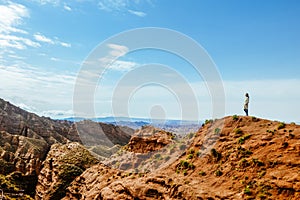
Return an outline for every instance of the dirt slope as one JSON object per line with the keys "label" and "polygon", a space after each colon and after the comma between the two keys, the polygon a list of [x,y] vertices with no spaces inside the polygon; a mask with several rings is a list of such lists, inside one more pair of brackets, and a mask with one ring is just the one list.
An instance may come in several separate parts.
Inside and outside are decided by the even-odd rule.
{"label": "dirt slope", "polygon": [[102,165],[97,165],[88,169],[71,184],[67,191],[66,199],[296,199],[300,199],[300,125],[288,124],[250,117],[230,116],[220,120],[209,121],[197,132],[191,145],[175,162],[159,171],[144,174],[129,173],[115,170]]}

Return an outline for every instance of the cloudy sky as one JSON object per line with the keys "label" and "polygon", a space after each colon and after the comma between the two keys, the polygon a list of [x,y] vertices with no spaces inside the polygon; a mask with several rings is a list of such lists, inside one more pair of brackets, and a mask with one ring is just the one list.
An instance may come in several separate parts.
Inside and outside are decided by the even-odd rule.
{"label": "cloudy sky", "polygon": [[[96,84],[95,90],[85,92],[92,92],[94,108],[95,116],[125,115],[124,109],[118,110],[121,104],[130,116],[139,117],[158,117],[195,119],[195,109],[199,120],[213,117],[213,93],[203,74],[197,72],[189,61],[179,55],[157,49],[143,49],[133,52],[127,44],[111,42],[105,45],[106,55],[98,57],[95,66],[108,66],[104,74],[99,74],[81,70],[91,61],[90,56],[106,41],[129,30],[146,27],[164,28],[184,35],[203,47],[213,62],[222,81],[225,107],[224,115],[243,114],[244,92],[250,92],[250,115],[288,122],[295,121],[300,123],[300,22],[300,2],[296,0],[241,0],[222,1],[218,0],[193,0],[189,1],[171,0],[26,0],[13,1],[0,0],[0,97],[13,103],[27,110],[38,114],[55,118],[69,117],[74,115],[74,89],[81,73],[89,73],[89,81],[94,80]],[[132,38],[132,43],[142,38]],[[174,47],[181,42],[174,40]],[[189,116],[182,113],[194,113]]]}

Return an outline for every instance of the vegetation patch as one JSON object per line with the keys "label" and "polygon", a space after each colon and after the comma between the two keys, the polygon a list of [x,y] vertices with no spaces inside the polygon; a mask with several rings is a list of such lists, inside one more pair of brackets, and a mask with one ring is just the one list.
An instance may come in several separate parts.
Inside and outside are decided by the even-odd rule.
{"label": "vegetation patch", "polygon": [[253,116],[251,117],[253,122],[258,122],[259,120],[259,119]]}
{"label": "vegetation patch", "polygon": [[250,166],[250,163],[244,158],[242,158],[239,163],[239,166],[242,167],[246,167]]}
{"label": "vegetation patch", "polygon": [[214,149],[211,149],[211,155],[217,160],[215,161],[219,161],[220,160],[222,156],[221,153],[219,153],[216,149],[212,148]]}
{"label": "vegetation patch", "polygon": [[221,130],[220,128],[217,128],[214,130],[215,134],[220,134]]}
{"label": "vegetation patch", "polygon": [[236,115],[233,115],[232,118],[235,122],[236,121],[240,118]]}
{"label": "vegetation patch", "polygon": [[240,146],[236,149],[238,149],[238,153],[237,157],[242,158],[244,158],[251,157],[249,156],[253,154],[251,150],[243,148]]}
{"label": "vegetation patch", "polygon": [[250,189],[250,186],[246,186],[244,189],[244,194],[249,195],[253,194],[252,193]]}
{"label": "vegetation patch", "polygon": [[215,171],[215,175],[218,176],[222,176],[223,174],[223,172],[222,171],[218,169],[218,170]]}
{"label": "vegetation patch", "polygon": [[13,163],[5,161],[6,160],[0,159],[0,174],[2,174],[6,175],[13,172],[15,169],[15,167]]}
{"label": "vegetation patch", "polygon": [[176,173],[180,173],[182,171],[184,175],[187,175],[188,170],[193,170],[195,169],[195,165],[194,164],[189,162],[185,160],[181,160],[179,164],[178,164],[176,169]]}
{"label": "vegetation patch", "polygon": [[33,199],[35,192],[35,188],[37,181],[37,177],[35,176],[29,176],[25,175],[20,172],[14,172],[6,176],[2,175],[0,175],[0,190],[1,188],[5,194],[6,192],[5,199],[15,199],[15,196],[19,196],[18,200],[19,199],[28,200],[33,200]]}
{"label": "vegetation patch", "polygon": [[246,140],[250,138],[251,136],[252,135],[248,135],[248,134],[244,136],[239,138],[238,141],[239,144],[244,144]]}
{"label": "vegetation patch", "polygon": [[206,176],[206,172],[202,171],[201,172],[200,170],[199,175],[204,176]]}
{"label": "vegetation patch", "polygon": [[285,128],[285,126],[286,126],[284,122],[280,122],[282,123],[279,123],[278,128],[277,126],[278,130]]}
{"label": "vegetation patch", "polygon": [[236,128],[235,130],[234,128],[234,132],[236,135],[240,135],[244,133],[243,132],[240,128]]}
{"label": "vegetation patch", "polygon": [[210,124],[214,121],[211,119],[206,119],[205,121],[205,125]]}
{"label": "vegetation patch", "polygon": [[252,161],[253,165],[261,167],[261,166],[265,166],[264,162],[258,159],[254,158],[252,158]]}

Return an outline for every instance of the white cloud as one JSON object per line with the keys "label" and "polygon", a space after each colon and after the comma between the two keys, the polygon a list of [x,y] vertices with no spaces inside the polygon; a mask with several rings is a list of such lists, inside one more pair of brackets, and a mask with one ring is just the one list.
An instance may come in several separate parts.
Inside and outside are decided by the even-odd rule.
{"label": "white cloud", "polygon": [[[127,12],[131,14],[135,15],[139,17],[145,17],[146,15],[146,13],[137,10],[133,10],[132,7],[136,8],[141,2],[142,1],[136,0],[129,1],[127,0],[99,0],[98,5],[100,10],[103,10],[109,12]],[[150,3],[152,2],[147,2]]]}
{"label": "white cloud", "polygon": [[[28,33],[24,30],[19,28],[19,27],[22,23],[24,18],[29,18],[29,13],[28,9],[24,6],[20,4],[15,3],[8,1],[6,5],[0,5],[0,14],[1,12],[0,19],[0,49],[5,50],[10,49],[8,48],[17,49],[25,49],[29,46],[30,47],[40,47],[39,43],[35,42],[28,38]],[[21,35],[19,34],[23,35],[25,36],[19,36]]]}
{"label": "white cloud", "polygon": [[63,8],[68,11],[72,11],[72,8],[65,4]]}
{"label": "white cloud", "polygon": [[23,5],[11,2],[7,2],[9,3],[6,5],[0,5],[0,14],[1,12],[0,19],[0,34],[6,33],[7,34],[12,32],[25,33],[26,33],[26,31],[16,28],[16,27],[22,23],[23,18],[29,17],[29,13],[28,9],[24,6]]}
{"label": "white cloud", "polygon": [[128,47],[116,44],[108,44],[108,47],[112,50],[108,53],[112,56],[117,57],[125,55],[128,51]]}
{"label": "white cloud", "polygon": [[71,47],[71,44],[69,43],[64,42],[60,42],[60,45],[64,47]]}
{"label": "white cloud", "polygon": [[29,39],[22,37],[11,35],[4,34],[0,34],[0,48],[4,49],[5,48],[25,49],[26,49],[27,46],[34,47],[40,47],[40,44]]}
{"label": "white cloud", "polygon": [[112,11],[119,10],[119,11],[127,7],[128,5],[128,1],[126,0],[100,0],[98,3],[100,9],[103,10],[108,11]]}
{"label": "white cloud", "polygon": [[51,39],[39,33],[35,33],[37,34],[34,34],[35,41],[36,39],[37,41],[46,43],[50,44],[54,44],[54,41]]}
{"label": "white cloud", "polygon": [[42,33],[37,33],[35,34],[34,35],[35,40],[40,42],[47,43],[53,45],[59,45],[65,47],[71,47],[71,44],[64,42],[60,41],[56,36],[55,39],[52,39],[41,34]]}
{"label": "white cloud", "polygon": [[134,15],[141,17],[144,17],[148,14],[144,13],[145,12],[131,10],[129,8],[128,12]]}
{"label": "white cloud", "polygon": [[60,61],[60,59],[59,58],[51,57],[50,59],[53,61]]}
{"label": "white cloud", "polygon": [[50,4],[54,6],[58,6],[60,4],[61,0],[30,0],[30,1],[39,3],[39,4],[43,5]]}
{"label": "white cloud", "polygon": [[128,51],[128,47],[116,44],[108,44],[107,47],[109,48],[108,53],[108,55],[99,59],[98,61],[100,62],[102,67],[107,67],[110,69],[118,71],[128,71],[139,65],[140,64],[133,62],[129,61],[115,60],[118,59],[120,57],[124,56]]}

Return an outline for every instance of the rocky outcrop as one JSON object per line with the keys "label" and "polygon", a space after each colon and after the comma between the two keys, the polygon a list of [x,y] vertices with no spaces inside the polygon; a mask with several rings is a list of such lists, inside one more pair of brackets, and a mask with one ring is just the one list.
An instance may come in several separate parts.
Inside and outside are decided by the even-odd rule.
{"label": "rocky outcrop", "polygon": [[29,138],[27,137],[16,135],[12,135],[4,131],[0,131],[0,166],[1,164],[0,173],[2,174],[6,174],[10,173],[14,171],[18,171],[23,173],[26,175],[31,175],[38,174],[42,163],[45,157],[48,150],[48,146],[46,142],[42,139]]}
{"label": "rocky outcrop", "polygon": [[143,126],[142,128],[137,130],[131,138],[128,144],[121,148],[114,154],[108,158],[101,161],[106,165],[116,169],[126,171],[129,173],[142,173],[146,172],[155,171],[169,164],[175,160],[185,149],[190,140],[184,140],[184,138],[179,138],[175,136],[175,134],[156,128],[152,126]]}
{"label": "rocky outcrop", "polygon": [[52,146],[44,162],[43,161],[43,166],[38,177],[38,183],[36,187],[36,199],[60,199],[65,196],[65,190],[74,179],[76,177],[80,175],[85,170],[98,162],[98,160],[90,154],[91,153],[78,143],[69,143],[64,145],[57,143]]}
{"label": "rocky outcrop", "polygon": [[132,152],[139,153],[147,153],[152,151],[156,151],[161,149],[170,143],[171,143],[175,136],[171,132],[167,132],[152,126],[143,126],[141,129],[137,130],[131,138],[129,142],[126,147],[127,150]]}
{"label": "rocky outcrop", "polygon": [[300,196],[299,180],[300,162],[300,126],[295,124],[288,124],[250,117],[231,116],[220,120],[210,120],[198,131],[192,143],[178,159],[168,165],[152,173],[133,172],[129,173],[101,165],[94,166],[86,170],[81,176],[77,177],[67,190],[67,195],[65,199],[292,199],[297,200]]}

